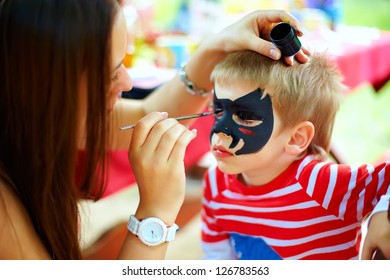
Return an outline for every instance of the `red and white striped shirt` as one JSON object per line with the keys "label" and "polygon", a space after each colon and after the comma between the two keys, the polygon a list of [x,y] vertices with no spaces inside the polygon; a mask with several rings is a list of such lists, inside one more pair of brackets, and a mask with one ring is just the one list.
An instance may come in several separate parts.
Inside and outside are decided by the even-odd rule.
{"label": "red and white striped shirt", "polygon": [[390,161],[375,166],[363,165],[358,167],[318,161],[309,155],[293,164],[279,176],[272,181],[262,186],[247,186],[239,182],[234,175],[223,174],[217,167],[210,168],[204,178],[204,190],[202,216],[202,246],[207,259],[278,259],[358,259],[361,236],[361,225],[363,218],[370,214],[381,199],[388,204],[390,177]]}

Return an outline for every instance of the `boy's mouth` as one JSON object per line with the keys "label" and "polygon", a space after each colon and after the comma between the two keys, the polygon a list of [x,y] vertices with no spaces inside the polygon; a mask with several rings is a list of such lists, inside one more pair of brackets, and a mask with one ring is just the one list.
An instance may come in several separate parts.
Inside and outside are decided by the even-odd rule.
{"label": "boy's mouth", "polygon": [[218,145],[214,145],[213,148],[213,152],[216,157],[222,157],[231,156],[234,155],[222,146]]}

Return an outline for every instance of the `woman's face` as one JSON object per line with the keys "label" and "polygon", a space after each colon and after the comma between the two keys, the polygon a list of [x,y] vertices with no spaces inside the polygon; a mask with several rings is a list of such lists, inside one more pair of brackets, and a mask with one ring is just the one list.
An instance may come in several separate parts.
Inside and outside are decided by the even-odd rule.
{"label": "woman's face", "polygon": [[125,18],[121,9],[116,19],[113,27],[112,38],[112,63],[111,82],[109,96],[108,107],[108,111],[111,112],[116,102],[121,96],[122,92],[131,90],[132,86],[132,81],[124,65],[123,64],[123,60],[125,56],[127,45],[127,30]]}
{"label": "woman's face", "polygon": [[[125,18],[121,9],[114,21],[111,43],[112,41],[111,68],[111,82],[107,98],[107,111],[110,113],[113,109],[116,102],[120,97],[122,92],[131,90],[132,86],[132,81],[125,67],[122,63],[125,55],[127,44],[127,32]],[[80,148],[84,147],[85,140],[87,105],[87,88],[88,90],[86,74],[81,80],[79,91],[80,101],[80,116],[79,139],[79,146]]]}

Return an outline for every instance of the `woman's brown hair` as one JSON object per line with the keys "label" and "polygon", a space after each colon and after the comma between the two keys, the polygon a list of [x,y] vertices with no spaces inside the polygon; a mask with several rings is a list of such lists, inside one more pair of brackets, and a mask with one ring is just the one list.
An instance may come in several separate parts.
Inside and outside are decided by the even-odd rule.
{"label": "woman's brown hair", "polygon": [[[111,32],[118,5],[112,0],[0,0],[0,175],[9,179],[11,185],[28,211],[36,231],[53,257],[59,259],[78,259],[82,257],[78,237],[78,198],[101,193],[105,181],[98,179],[99,174],[104,174],[105,165],[104,161],[108,130],[106,102],[110,79],[111,45]],[[84,156],[82,162],[78,161],[78,144],[80,119],[79,88],[82,76],[86,77],[87,85],[87,112]],[[76,168],[78,175],[76,181]]]}

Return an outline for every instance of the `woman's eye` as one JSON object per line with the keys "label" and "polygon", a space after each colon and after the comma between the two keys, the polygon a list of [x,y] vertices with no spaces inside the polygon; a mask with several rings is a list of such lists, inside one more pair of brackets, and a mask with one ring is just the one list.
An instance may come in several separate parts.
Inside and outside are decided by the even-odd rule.
{"label": "woman's eye", "polygon": [[255,126],[259,125],[263,122],[263,118],[256,115],[252,112],[246,111],[238,111],[237,113],[233,115],[233,119],[237,124],[247,126]]}
{"label": "woman's eye", "polygon": [[117,71],[112,79],[112,81],[117,81],[119,78],[119,71]]}

